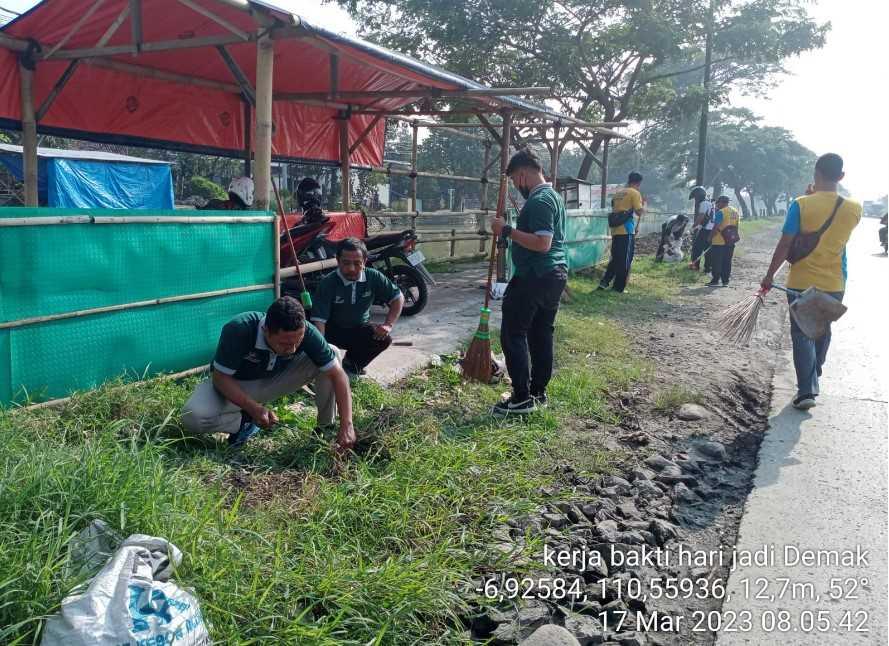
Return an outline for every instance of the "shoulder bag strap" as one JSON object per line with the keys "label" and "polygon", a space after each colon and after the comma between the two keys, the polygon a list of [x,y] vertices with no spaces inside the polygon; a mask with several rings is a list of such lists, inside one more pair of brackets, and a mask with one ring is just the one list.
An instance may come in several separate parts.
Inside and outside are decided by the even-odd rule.
{"label": "shoulder bag strap", "polygon": [[844,200],[843,196],[838,196],[832,212],[830,216],[819,229],[818,232],[819,237],[824,234],[826,230],[830,227],[838,211]]}

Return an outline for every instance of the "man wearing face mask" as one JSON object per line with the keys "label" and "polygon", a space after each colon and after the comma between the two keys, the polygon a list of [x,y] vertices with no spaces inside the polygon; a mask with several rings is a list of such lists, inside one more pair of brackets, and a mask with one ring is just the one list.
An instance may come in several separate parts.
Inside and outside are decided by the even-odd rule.
{"label": "man wearing face mask", "polygon": [[526,414],[547,403],[546,389],[552,375],[553,365],[553,330],[561,296],[567,281],[567,263],[564,249],[565,209],[561,197],[544,178],[540,161],[531,150],[521,150],[512,157],[505,172],[526,201],[519,214],[514,229],[501,218],[494,218],[491,223],[493,234],[511,241],[515,271],[506,291],[502,306],[501,341],[513,390],[510,398],[495,405],[492,412],[496,415]]}

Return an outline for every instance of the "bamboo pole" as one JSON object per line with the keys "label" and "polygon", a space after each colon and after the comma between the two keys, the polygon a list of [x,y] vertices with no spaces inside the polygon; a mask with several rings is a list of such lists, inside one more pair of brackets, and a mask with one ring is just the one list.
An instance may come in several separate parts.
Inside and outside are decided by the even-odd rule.
{"label": "bamboo pole", "polygon": [[33,83],[34,70],[20,62],[19,66],[20,76],[21,111],[23,153],[24,199],[24,206],[38,207],[38,171],[36,119],[34,104]]}
{"label": "bamboo pole", "polygon": [[[235,44],[245,42],[236,35],[214,35],[205,37],[187,38],[164,41],[146,42],[142,43],[140,52],[144,53],[201,48],[211,46]],[[76,49],[62,49],[53,54],[53,60],[68,60],[84,58],[90,58],[107,57],[132,54],[134,49],[132,44]]]}
{"label": "bamboo pole", "polygon": [[103,225],[126,224],[199,224],[264,223],[272,220],[274,216],[259,216],[249,217],[203,216],[187,217],[171,216],[167,217],[161,216],[61,216],[53,217],[0,218],[0,227],[37,226],[47,226],[77,224],[99,224]]}
{"label": "bamboo pole", "polygon": [[273,248],[274,268],[273,277],[275,300],[281,296],[281,278],[280,273],[281,269],[280,250],[280,217],[276,214],[273,218],[273,233],[272,237],[273,243]]}
{"label": "bamboo pole", "polygon": [[417,211],[417,191],[418,189],[417,174],[418,140],[418,127],[415,123],[411,125],[412,131],[411,156],[411,169],[409,175],[411,178],[410,189],[411,209]]}
{"label": "bamboo pole", "polygon": [[[174,373],[159,375],[151,378],[110,388],[113,390],[129,387],[135,384],[156,381],[176,380],[203,373],[209,371],[210,363],[202,366],[197,367]],[[72,397],[68,396],[25,406],[20,409],[24,411],[32,411],[50,408],[55,408],[61,406],[70,401]]]}
{"label": "bamboo pole", "polygon": [[408,90],[357,91],[319,92],[298,92],[284,93],[280,96],[285,100],[300,100],[304,99],[327,100],[353,100],[387,98],[418,98],[416,99],[492,97],[527,95],[548,95],[552,91],[548,88],[535,87],[521,88],[475,88],[459,90],[445,90],[427,87]]}
{"label": "bamboo pole", "polygon": [[270,210],[272,138],[273,69],[274,61],[274,43],[266,33],[257,40],[256,102],[255,149],[254,169],[255,195],[255,208],[259,210]]}
{"label": "bamboo pole", "polygon": [[343,111],[338,119],[339,131],[340,157],[341,181],[342,203],[344,212],[348,212],[351,207],[351,162],[349,144],[349,116],[348,111]]}
{"label": "bamboo pole", "polygon": [[215,22],[244,41],[248,41],[250,38],[249,34],[238,28],[234,25],[220,16],[200,5],[189,0],[178,0],[180,3],[198,13]]}
{"label": "bamboo pole", "polygon": [[52,57],[55,52],[62,48],[104,2],[104,0],[96,0],[85,12],[81,14],[79,18],[62,39],[57,43],[44,55],[43,59],[48,59]]}
{"label": "bamboo pole", "polygon": [[16,328],[30,325],[74,318],[161,305],[230,295],[254,291],[273,289],[274,284],[259,284],[249,286],[189,294],[148,300],[116,305],[73,311],[43,316],[27,318],[4,322],[0,322],[0,329]]}
{"label": "bamboo pole", "polygon": [[[440,179],[445,179],[474,182],[482,182],[482,178],[433,172],[396,169],[389,166],[382,167],[372,166],[369,170],[382,173],[389,175],[407,176],[412,178],[412,183],[419,177],[424,177]],[[415,200],[413,188],[411,191],[411,199]]]}
{"label": "bamboo pole", "polygon": [[[303,275],[336,267],[337,263],[337,259],[327,259],[323,260],[299,265],[299,270]],[[294,266],[281,269],[280,274],[280,278],[289,278],[297,275],[297,267]]]}
{"label": "bamboo pole", "polygon": [[371,121],[365,129],[351,145],[349,149],[350,156],[357,149],[379,122],[382,119],[382,115],[376,115]]}
{"label": "bamboo pole", "polygon": [[554,128],[553,148],[551,154],[550,180],[555,188],[558,171],[559,153],[559,144],[560,126],[558,121]]}
{"label": "bamboo pole", "polygon": [[483,165],[484,165],[480,190],[480,205],[482,210],[487,210],[488,206],[488,172],[491,162],[491,142],[486,137],[485,141]]}
{"label": "bamboo pole", "polygon": [[601,169],[601,185],[600,208],[606,208],[607,174],[608,164],[609,141],[607,137],[603,142]]}

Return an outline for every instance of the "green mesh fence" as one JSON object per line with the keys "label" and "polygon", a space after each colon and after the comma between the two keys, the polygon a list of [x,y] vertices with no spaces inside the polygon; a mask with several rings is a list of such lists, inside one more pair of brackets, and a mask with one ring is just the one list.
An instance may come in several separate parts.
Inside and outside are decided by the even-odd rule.
{"label": "green mesh fence", "polygon": [[[266,212],[194,211],[141,211],[2,208],[0,219],[78,217],[200,217],[249,218],[249,222],[134,224],[64,224],[0,227],[0,254],[3,269],[0,284],[0,323],[128,303],[273,283],[273,225]],[[187,369],[210,362],[221,326],[235,314],[249,310],[264,310],[274,297],[272,288],[0,329],[0,404],[59,397],[122,375],[132,377]]]}
{"label": "green mesh fence", "polygon": [[[609,229],[607,222],[609,211],[602,209],[596,210],[567,210],[565,241],[569,271],[575,271],[596,265],[600,262],[608,249]],[[515,222],[516,214],[511,208],[511,222]],[[508,252],[508,261],[511,268],[511,245]]]}

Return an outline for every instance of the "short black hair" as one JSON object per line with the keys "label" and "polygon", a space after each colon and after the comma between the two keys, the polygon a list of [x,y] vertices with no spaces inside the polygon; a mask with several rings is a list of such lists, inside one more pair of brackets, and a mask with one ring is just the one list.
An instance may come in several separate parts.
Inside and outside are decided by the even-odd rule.
{"label": "short black hair", "polygon": [[306,319],[305,311],[301,303],[293,297],[288,296],[284,296],[275,300],[266,312],[265,325],[266,329],[271,333],[275,333],[279,331],[297,331],[304,328]]}
{"label": "short black hair", "polygon": [[355,237],[348,237],[338,242],[336,250],[336,256],[338,260],[344,251],[357,251],[361,252],[363,258],[367,260],[368,254],[367,247],[363,241]]}
{"label": "short black hair", "polygon": [[843,173],[843,160],[840,155],[833,153],[826,153],[818,158],[815,165],[815,169],[821,173],[827,180],[834,182],[838,181]]}
{"label": "short black hair", "polygon": [[634,171],[629,174],[628,184],[638,184],[642,182],[643,176],[638,172]]}
{"label": "short black hair", "polygon": [[725,195],[720,195],[716,200],[717,203],[721,202],[730,203],[730,199],[729,196]]}
{"label": "short black hair", "polygon": [[504,173],[508,176],[521,168],[531,168],[537,171],[542,171],[542,165],[540,160],[534,152],[529,148],[522,148],[512,156]]}

